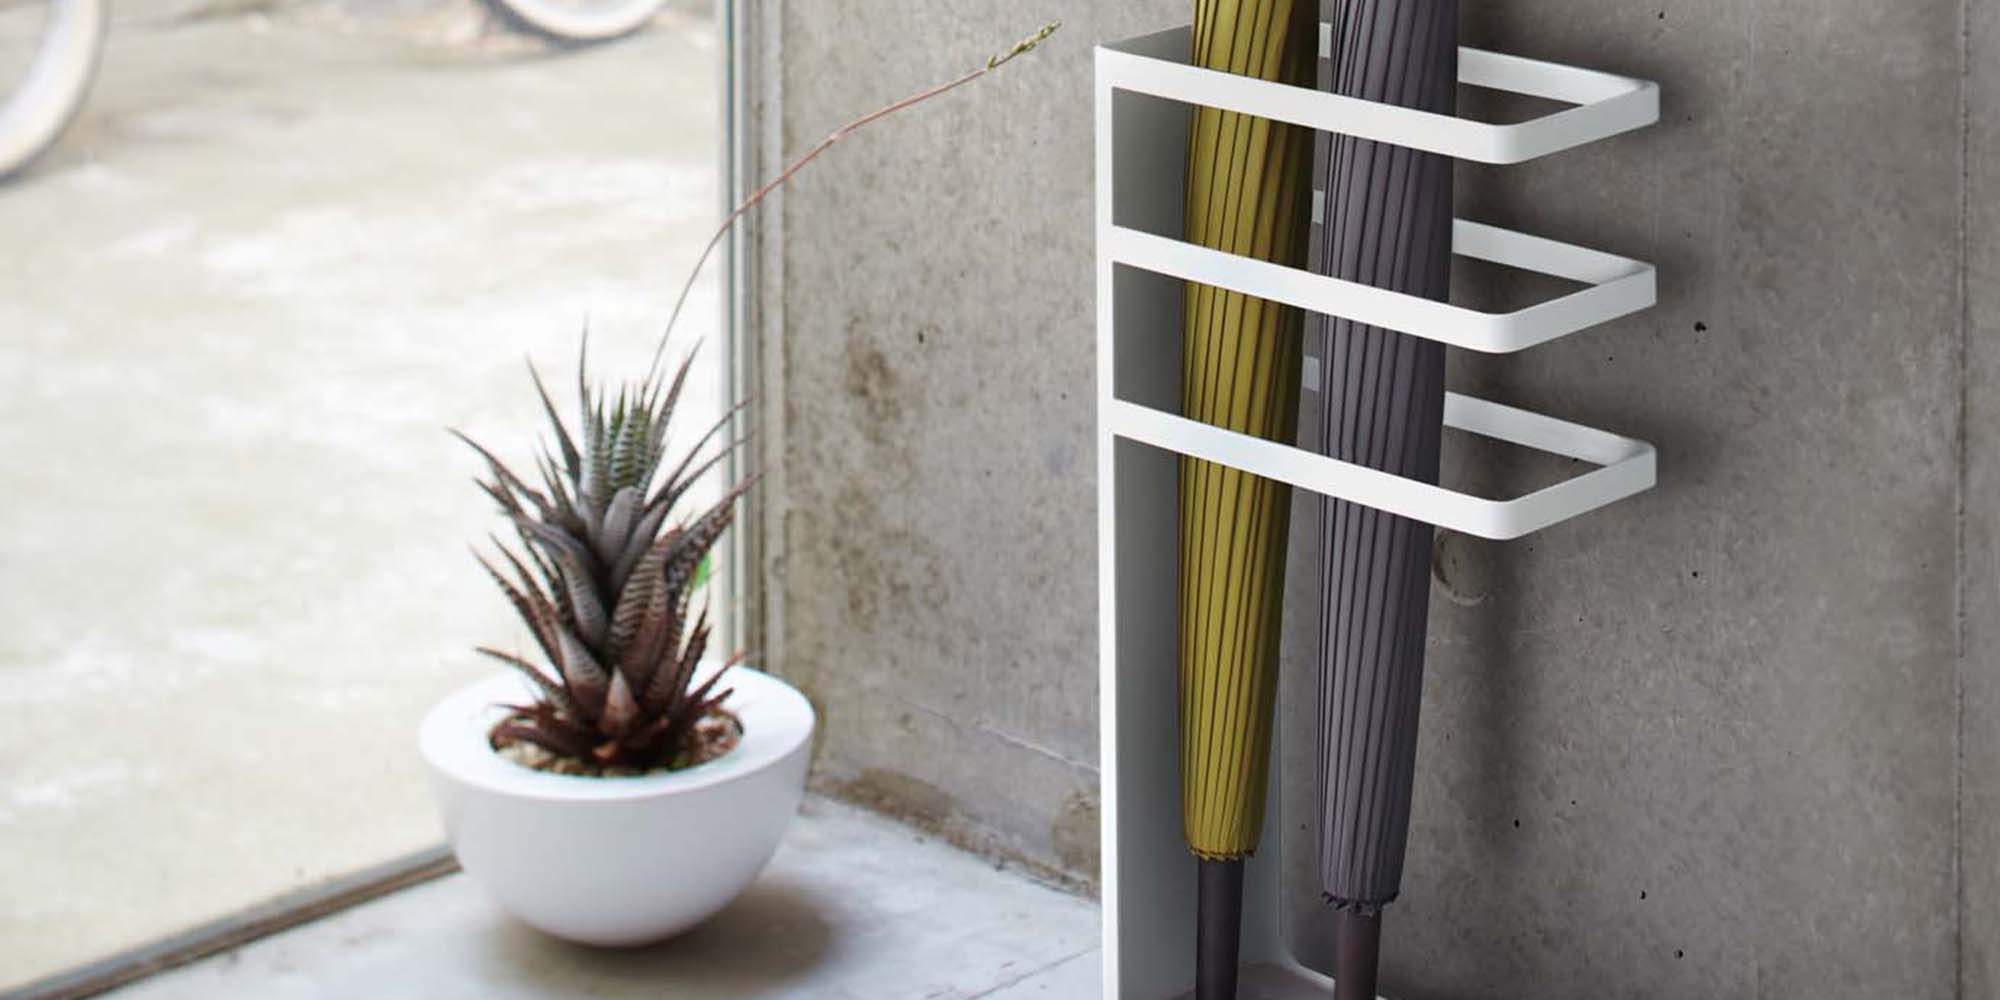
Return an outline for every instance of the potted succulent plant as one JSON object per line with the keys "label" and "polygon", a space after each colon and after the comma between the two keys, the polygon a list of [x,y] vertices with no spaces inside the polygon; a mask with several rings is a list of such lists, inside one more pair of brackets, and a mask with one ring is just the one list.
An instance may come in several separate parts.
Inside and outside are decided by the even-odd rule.
{"label": "potted succulent plant", "polygon": [[802,796],[814,715],[805,698],[778,679],[734,664],[741,655],[703,669],[712,634],[707,610],[693,610],[709,552],[730,522],[747,481],[687,519],[677,518],[691,486],[730,450],[696,459],[727,423],[717,422],[678,462],[667,462],[667,432],[690,367],[684,362],[670,380],[652,375],[612,397],[590,385],[579,361],[580,418],[572,435],[538,376],[529,372],[553,427],[555,452],[540,455],[539,486],[532,486],[473,440],[490,473],[479,485],[497,504],[519,538],[519,553],[494,540],[505,568],[479,558],[521,618],[544,664],[493,646],[477,650],[514,670],[463,689],[439,704],[422,723],[420,742],[451,843],[462,867],[516,917],[558,936],[593,944],[630,945],[671,935],[704,919],[733,899],[768,862]]}
{"label": "potted succulent plant", "polygon": [[[776,678],[739,665],[740,654],[706,666],[712,631],[706,610],[691,613],[711,549],[731,523],[747,480],[690,517],[680,514],[690,488],[741,441],[706,452],[735,415],[730,412],[669,466],[668,429],[689,374],[693,355],[665,378],[657,351],[647,377],[612,394],[590,383],[585,354],[578,363],[579,418],[572,433],[532,365],[530,377],[553,427],[553,449],[543,448],[532,485],[471,438],[458,435],[482,455],[489,475],[479,483],[518,537],[519,553],[494,539],[503,567],[479,558],[525,625],[539,658],[488,646],[477,651],[511,669],[451,694],[424,718],[418,739],[459,865],[517,918],[558,936],[593,945],[633,945],[671,936],[716,913],[747,886],[773,854],[803,795],[815,714],[803,695]],[[814,159],[859,128],[978,79],[1038,45],[1057,29],[1053,23],[975,69],[836,128],[735,208],[718,227],[683,285],[662,336],[662,350],[702,267],[735,221]]]}

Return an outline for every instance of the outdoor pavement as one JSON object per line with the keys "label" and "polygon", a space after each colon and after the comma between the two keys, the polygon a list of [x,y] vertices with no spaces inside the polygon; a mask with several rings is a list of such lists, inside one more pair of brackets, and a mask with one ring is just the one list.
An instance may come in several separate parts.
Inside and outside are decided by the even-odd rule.
{"label": "outdoor pavement", "polygon": [[[120,3],[99,83],[72,134],[39,169],[0,194],[0,678],[0,988],[146,941],[325,878],[404,854],[441,838],[416,759],[413,730],[428,704],[484,670],[471,645],[523,641],[466,550],[499,526],[469,480],[477,466],[443,431],[457,425],[524,460],[540,419],[521,361],[532,353],[566,398],[580,328],[588,315],[600,371],[640,368],[681,278],[718,216],[718,38],[707,19],[673,13],[647,34],[610,47],[563,53],[480,31],[463,10],[384,0],[379,18],[317,3]],[[693,384],[690,427],[717,409],[720,351]],[[684,319],[683,334],[717,330],[716,296],[706,287]],[[462,913],[483,913],[450,881],[423,894]]]}

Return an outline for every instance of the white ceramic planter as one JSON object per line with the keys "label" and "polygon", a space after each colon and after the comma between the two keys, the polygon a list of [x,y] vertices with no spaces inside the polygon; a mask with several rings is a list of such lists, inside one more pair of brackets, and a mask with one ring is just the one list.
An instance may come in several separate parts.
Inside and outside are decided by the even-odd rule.
{"label": "white ceramic planter", "polygon": [[797,690],[766,674],[737,666],[720,685],[735,690],[725,706],[743,722],[742,742],[724,757],[682,771],[636,777],[600,778],[559,775],[530,770],[496,755],[486,741],[501,702],[522,703],[532,696],[527,680],[508,673],[457,690],[432,710],[422,723],[419,742],[453,850],[464,870],[512,915],[555,936],[593,945],[626,946],[662,939],[692,927],[730,903],[769,861],[802,799],[815,714]]}

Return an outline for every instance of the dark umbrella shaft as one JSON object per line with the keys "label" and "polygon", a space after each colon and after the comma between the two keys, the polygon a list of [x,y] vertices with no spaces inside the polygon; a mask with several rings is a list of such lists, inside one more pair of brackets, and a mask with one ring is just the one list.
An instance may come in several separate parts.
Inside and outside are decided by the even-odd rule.
{"label": "dark umbrella shaft", "polygon": [[[1399,893],[1409,821],[1428,609],[1432,526],[1355,504],[1329,500],[1323,507],[1320,573],[1323,592],[1317,735],[1321,782],[1319,855],[1322,890],[1343,912],[1337,922],[1340,996],[1373,996],[1380,908]],[[1326,205],[1312,235],[1309,266],[1320,273],[1432,299],[1448,298],[1452,217],[1452,161],[1445,157],[1339,135],[1320,135],[1314,171]],[[1321,450],[1333,457],[1435,484],[1438,476],[1445,352],[1436,342],[1340,319],[1315,317],[1325,339]],[[1333,28],[1330,58],[1321,67],[1321,87],[1346,96],[1449,114],[1455,109],[1458,7],[1456,0],[1331,0],[1323,9]]]}
{"label": "dark umbrella shaft", "polygon": [[1244,864],[1242,860],[1203,860],[1198,860],[1197,935],[1201,945],[1196,954],[1196,1000],[1233,1000],[1237,995]]}

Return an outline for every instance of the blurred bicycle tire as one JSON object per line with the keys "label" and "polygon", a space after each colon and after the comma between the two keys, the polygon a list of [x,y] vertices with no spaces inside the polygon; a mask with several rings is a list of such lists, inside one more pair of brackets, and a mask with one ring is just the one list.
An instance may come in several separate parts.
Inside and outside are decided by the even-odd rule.
{"label": "blurred bicycle tire", "polygon": [[669,0],[484,0],[489,7],[519,27],[552,40],[573,44],[588,44],[609,41],[634,33],[644,27],[665,7]]}
{"label": "blurred bicycle tire", "polygon": [[108,0],[0,0],[0,16],[30,16],[39,11],[43,17],[25,73],[18,81],[1,81],[0,98],[0,182],[19,174],[53,145],[73,118],[89,90],[99,62],[108,18]]}

